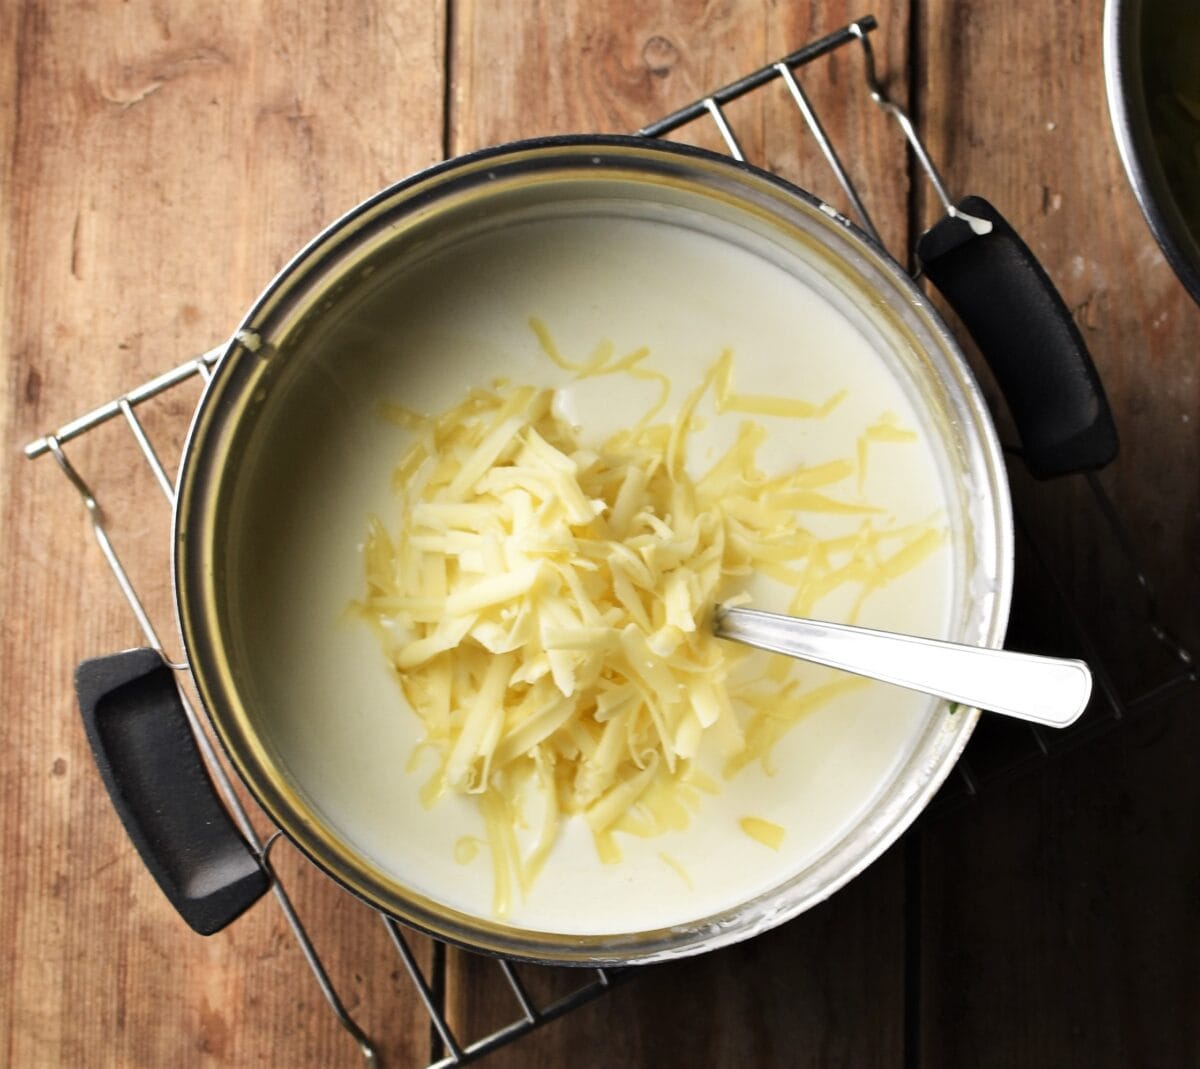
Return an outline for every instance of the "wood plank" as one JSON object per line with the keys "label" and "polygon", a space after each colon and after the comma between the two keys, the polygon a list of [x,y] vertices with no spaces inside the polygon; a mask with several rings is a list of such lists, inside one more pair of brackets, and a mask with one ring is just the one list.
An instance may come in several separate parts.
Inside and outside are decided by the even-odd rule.
{"label": "wood plank", "polygon": [[[141,640],[90,537],[80,501],[49,458],[28,464],[15,452],[21,443],[225,337],[256,293],[299,245],[356,200],[440,156],[443,15],[434,3],[158,6],[63,3],[3,5],[2,118],[5,151],[3,309],[2,592],[7,624],[0,654],[6,764],[0,818],[8,859],[0,880],[0,1061],[10,1065],[357,1065],[362,1057],[329,1013],[273,902],[262,903],[226,933],[202,941],[175,919],[120,830],[84,744],[69,680],[76,661]],[[399,1065],[428,1057],[428,1026],[374,916],[284,850],[278,861],[348,1006]],[[165,502],[120,431],[111,427],[67,450],[105,488],[103,499],[152,612],[170,628]],[[167,454],[177,445],[196,393],[186,388],[151,407],[146,420]]]}
{"label": "wood plank", "polygon": [[[1193,894],[1200,872],[1194,829],[1199,808],[1195,688],[1166,709],[983,799],[975,808],[929,825],[924,832],[919,1058],[927,1066],[1195,1064],[1200,1057],[1200,977],[1195,967],[1200,930]],[[1018,6],[986,0],[969,6],[922,0],[920,15],[918,106],[931,149],[953,192],[979,192],[993,200],[1033,246],[1071,306],[1108,388],[1122,437],[1122,457],[1103,478],[1131,530],[1135,551],[1160,586],[1162,617],[1194,647],[1200,639],[1200,584],[1194,562],[1200,519],[1200,432],[1195,417],[1200,392],[1194,361],[1200,314],[1157,251],[1123,175],[1106,113],[1101,54],[1102,2],[1041,8],[1036,20]],[[1130,570],[1078,479],[1034,489],[1017,480],[1027,516],[1127,695],[1171,673],[1165,659],[1155,654]],[[922,194],[922,216],[933,219],[931,197]]]}
{"label": "wood plank", "polygon": [[[1200,399],[1194,344],[1200,325],[1200,312],[1165,262],[1141,216],[1122,169],[1106,111],[1101,50],[1102,3],[1092,0],[1084,11],[1059,9],[1036,21],[999,2],[964,6],[929,0],[921,18],[921,87],[919,105],[931,150],[958,196],[975,190],[989,196],[1031,244],[1055,280],[1081,328],[1107,388],[1122,438],[1121,457],[1104,478],[1130,528],[1137,554],[1159,579],[1163,615],[1192,647],[1200,644],[1200,616],[1191,551],[1200,537],[1199,484],[1194,477],[1200,463],[1200,432],[1194,414]],[[1070,589],[1082,600],[1121,572],[1120,562],[1099,550],[1077,552],[1099,541],[1080,484],[1068,482],[1058,486],[1069,499],[1047,519],[1045,537],[1051,539]],[[1023,92],[1016,94],[1001,91],[1016,56],[1021,58]],[[927,225],[937,214],[927,187],[921,187],[921,215]],[[1092,600],[1115,624],[1123,607]],[[1122,642],[1105,651],[1119,659]]]}
{"label": "wood plank", "polygon": [[[808,9],[787,5],[769,11],[748,3],[727,4],[696,19],[693,5],[666,2],[655,5],[631,5],[612,0],[604,4],[556,6],[555,18],[529,4],[480,4],[467,0],[454,6],[449,150],[457,154],[519,138],[578,132],[627,133],[867,13],[845,0]],[[907,168],[896,132],[866,99],[858,48],[833,54],[797,75],[858,184],[889,245],[903,246],[907,229]],[[781,82],[729,105],[727,113],[749,161],[765,167],[843,208],[846,202]],[[873,36],[881,76],[893,75],[888,88],[901,103],[907,99],[907,5],[888,3],[873,8],[883,28]],[[670,136],[724,153],[722,139],[707,119]]]}
{"label": "wood plank", "polygon": [[[745,946],[639,974],[628,986],[490,1057],[498,1065],[688,1064],[896,1065],[902,1056],[904,1001],[903,864],[895,851],[828,904]],[[450,145],[456,153],[528,135],[577,131],[628,132],[865,13],[841,2],[810,9],[739,2],[698,9],[684,2],[649,5],[610,1],[556,5],[554,18],[543,5],[458,3],[452,21]],[[903,247],[907,240],[907,174],[895,134],[864,98],[858,52],[846,52],[803,71],[802,81],[848,162],[855,161],[870,208],[888,238]],[[840,203],[838,192],[781,83],[732,105],[727,111],[748,156]],[[515,1019],[511,996],[490,962],[452,950],[447,969],[448,1009],[463,1038],[472,1039]],[[876,5],[884,30],[877,38],[882,72],[905,71],[907,52],[907,3]],[[528,981],[546,1001],[583,982],[575,976],[533,974]],[[714,132],[705,125],[686,131],[686,140],[719,149]],[[901,76],[896,90],[903,100],[907,81]]]}
{"label": "wood plank", "polygon": [[1193,700],[1161,711],[1041,771],[995,789],[972,808],[924,828],[920,1063],[928,1066],[1195,1065],[1200,1057],[1200,989],[1195,961],[1200,934],[1194,895],[1200,862],[1194,831],[1200,803],[1197,769],[1200,736]]}
{"label": "wood plank", "polygon": [[[640,967],[614,991],[490,1056],[487,1064],[498,1069],[521,1067],[656,1065],[714,1066],[753,1065],[893,1067],[902,1062],[904,1039],[904,996],[903,847],[897,847],[827,902],[782,927],[742,944],[672,964]],[[452,951],[448,965],[448,1008],[472,1040],[516,1018],[511,998],[491,964],[475,956]],[[576,971],[532,968],[520,971],[539,1008],[588,981]]]}

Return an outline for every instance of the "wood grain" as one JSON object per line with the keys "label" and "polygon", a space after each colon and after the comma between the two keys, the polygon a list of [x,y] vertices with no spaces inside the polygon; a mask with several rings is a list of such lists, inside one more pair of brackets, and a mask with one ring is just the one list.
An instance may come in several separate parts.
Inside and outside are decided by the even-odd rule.
{"label": "wood grain", "polygon": [[[904,1049],[904,943],[903,848],[892,851],[830,901],[774,931],[743,944],[673,964],[641,967],[619,989],[488,1058],[493,1067],[626,1066],[832,1066],[888,1067],[902,1065]],[[515,1017],[510,999],[484,960],[454,952],[449,961],[448,1003],[455,1019],[492,1029]],[[582,982],[560,970],[548,984],[545,976],[533,977],[540,1007]]]}
{"label": "wood grain", "polygon": [[[984,797],[974,808],[926,827],[922,835],[921,981],[912,996],[919,1004],[918,1062],[929,1066],[1192,1065],[1200,1061],[1200,918],[1195,891],[1199,885],[1196,692],[1193,687],[1165,710]],[[1200,336],[1200,314],[1166,264],[1136,208],[1108,126],[1101,55],[1102,3],[1049,6],[1034,20],[1013,5],[984,0],[971,6],[933,0],[920,4],[917,104],[931,149],[957,195],[975,191],[991,199],[1028,240],[1063,292],[1106,383],[1122,439],[1121,457],[1103,479],[1161,596],[1161,616],[1195,648],[1200,635],[1200,431],[1195,416],[1200,398],[1195,339]],[[1040,487],[1016,478],[1017,505],[1049,553],[1126,697],[1172,672],[1147,636],[1144,607],[1125,560],[1079,478]],[[921,218],[931,222],[935,205],[923,189],[918,201]]]}
{"label": "wood grain", "polygon": [[[194,5],[4,4],[4,239],[3,567],[4,638],[0,661],[6,755],[0,817],[7,859],[0,908],[0,1061],[9,1065],[356,1065],[360,1056],[330,1015],[272,901],[263,902],[225,934],[199,940],[172,915],[121,831],[86,751],[70,686],[73,665],[83,658],[141,641],[90,536],[81,503],[49,458],[29,464],[17,454],[24,441],[226,337],[253,296],[301,243],[357,200],[441,155],[443,12],[433,4]],[[428,1024],[374,918],[286,851],[278,860],[346,1003],[401,1065],[425,1060]],[[169,632],[167,507],[122,429],[112,426],[67,449],[98,491],[147,604]],[[196,392],[186,389],[145,410],[164,457],[176,449]]]}
{"label": "wood grain", "polygon": [[[1053,277],[1082,330],[1110,396],[1122,441],[1121,456],[1104,478],[1129,526],[1139,559],[1147,562],[1161,592],[1163,615],[1194,648],[1200,641],[1200,555],[1200,432],[1195,415],[1200,403],[1195,339],[1200,335],[1200,312],[1167,265],[1137,209],[1111,134],[1104,91],[1101,41],[1102,3],[1056,8],[1043,21],[1024,18],[1010,5],[989,2],[965,5],[934,0],[922,6],[919,106],[931,148],[953,190],[988,195],[1026,237]],[[1078,480],[1054,485],[1070,502],[1054,510],[1034,509],[1070,589],[1085,605],[1119,615],[1105,617],[1096,630],[1120,635],[1131,622],[1097,596],[1097,586],[1118,582],[1122,564],[1089,529],[1095,521]],[[920,218],[931,223],[936,208],[926,186],[918,189]],[[1021,65],[1021,92],[999,94],[1016,61]],[[1104,651],[1119,662],[1122,642]]]}

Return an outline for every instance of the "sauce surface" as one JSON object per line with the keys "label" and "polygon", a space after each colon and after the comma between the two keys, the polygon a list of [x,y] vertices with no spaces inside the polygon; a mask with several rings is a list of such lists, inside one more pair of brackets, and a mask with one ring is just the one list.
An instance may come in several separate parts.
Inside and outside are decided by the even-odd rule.
{"label": "sauce surface", "polygon": [[[673,389],[661,418],[667,419],[725,347],[734,351],[738,391],[823,401],[844,389],[846,396],[827,417],[810,421],[756,415],[769,432],[759,458],[767,471],[855,457],[862,432],[886,414],[918,440],[872,445],[861,492],[889,523],[949,525],[947,496],[933,429],[923,425],[908,391],[878,350],[887,345],[815,271],[803,278],[752,252],[692,229],[644,219],[567,217],[527,222],[475,236],[388,283],[387,294],[367,305],[287,399],[294,413],[287,459],[274,459],[276,495],[255,507],[254,595],[245,597],[250,653],[264,668],[256,685],[262,732],[315,807],[341,836],[396,878],[434,899],[478,917],[491,917],[492,881],[489,851],[466,846],[487,836],[474,799],[448,795],[426,810],[417,794],[433,769],[432,755],[409,762],[422,732],[369,629],[344,612],[363,587],[361,548],[369,513],[390,521],[392,470],[407,434],[379,417],[380,399],[428,412],[440,412],[494,379],[559,388],[558,409],[597,441],[633,423],[657,398],[658,386],[621,375],[577,381],[547,360],[528,324],[531,316],[543,321],[561,352],[581,360],[607,339],[620,351],[650,347],[644,366],[669,375]],[[524,898],[515,898],[507,923],[534,930],[591,935],[670,927],[712,915],[778,885],[828,851],[863,812],[910,751],[935,706],[930,698],[870,683],[815,709],[794,727],[775,750],[776,775],[751,764],[704,798],[688,829],[645,840],[622,835],[622,863],[602,864],[582,819],[567,821],[541,875]],[[856,621],[866,626],[946,637],[960,579],[950,541],[918,566],[865,599]],[[743,415],[710,418],[695,433],[688,463],[701,471],[732,444]],[[755,607],[786,612],[790,592],[761,577],[748,586]],[[857,598],[845,589],[818,602],[813,615],[843,620]],[[828,538],[852,530],[862,517],[813,517],[814,533]],[[776,849],[743,831],[746,817],[785,829]],[[840,677],[827,670],[801,665],[805,689]]]}

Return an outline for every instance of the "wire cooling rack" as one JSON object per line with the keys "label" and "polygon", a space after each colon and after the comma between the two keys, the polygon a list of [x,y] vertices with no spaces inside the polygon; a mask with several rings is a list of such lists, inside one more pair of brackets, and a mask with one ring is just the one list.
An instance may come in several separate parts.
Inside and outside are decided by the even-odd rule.
{"label": "wire cooling rack", "polygon": [[[1017,590],[1013,630],[1029,628],[1030,645],[1043,651],[1080,654],[1092,665],[1097,685],[1091,708],[1072,728],[1055,732],[986,716],[952,777],[928,811],[935,814],[972,797],[996,780],[1088,742],[1198,681],[1195,659],[1159,622],[1153,587],[1134,556],[1120,518],[1097,475],[1086,475],[1085,501],[1125,565],[1138,631],[1159,666],[1132,691],[1109,672],[1103,650],[1083,622],[1033,526],[1024,517],[1037,509],[1036,503],[1024,509],[1019,452],[1009,449],[1017,512],[1019,574],[1028,580]],[[187,665],[169,661],[159,635],[109,533],[100,503],[65,447],[111,420],[125,424],[169,506],[174,504],[175,486],[136,409],[196,378],[206,384],[224,347],[223,343],[63,425],[24,448],[27,458],[51,455],[82,499],[96,540],[147,642],[179,673],[181,698],[203,757],[238,826],[272,878],[272,892],[328,1006],[371,1066],[379,1062],[374,1045],[347,1011],[270,858],[281,833],[259,836],[220,759],[186,686]],[[839,49],[857,45],[862,55],[862,95],[895,120],[907,143],[910,165],[925,175],[946,214],[955,214],[953,201],[906,112],[889,99],[877,77],[870,36],[878,27],[870,15],[807,45],[638,130],[642,137],[666,137],[695,122],[712,122],[733,158],[746,159],[724,107],[732,101],[781,81],[860,226],[882,246],[880,235],[855,184],[796,74],[804,67]],[[421,968],[409,932],[380,912],[385,937],[403,963],[430,1018],[435,1059],[429,1069],[466,1064],[601,995],[637,970],[600,968],[575,971],[582,983],[552,1002],[537,1002],[510,962],[493,959],[497,982],[511,992],[514,1016],[508,1025],[471,1039],[450,1027],[441,991],[446,947],[434,939],[429,966]],[[1037,594],[1024,606],[1022,588]]]}

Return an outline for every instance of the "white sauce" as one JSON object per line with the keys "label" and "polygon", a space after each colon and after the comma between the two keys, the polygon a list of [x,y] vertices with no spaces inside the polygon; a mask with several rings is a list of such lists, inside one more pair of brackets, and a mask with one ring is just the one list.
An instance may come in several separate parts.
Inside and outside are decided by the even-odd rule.
{"label": "white sauce", "polygon": [[[490,918],[493,874],[486,847],[465,865],[455,860],[454,844],[463,835],[485,836],[474,800],[448,796],[426,811],[416,795],[435,763],[432,754],[405,772],[420,731],[367,626],[340,619],[344,606],[364,589],[360,549],[369,512],[390,521],[397,507],[388,479],[406,436],[373,412],[380,396],[435,413],[460,400],[467,388],[502,375],[514,382],[564,385],[561,409],[596,437],[635,420],[656,395],[656,386],[621,376],[572,384],[541,354],[526,320],[543,319],[564,354],[583,358],[606,337],[622,352],[649,345],[649,365],[672,376],[671,412],[726,345],[735,352],[734,389],[822,401],[844,388],[849,396],[827,419],[804,422],[757,417],[771,432],[761,458],[769,469],[854,456],[857,436],[886,411],[920,434],[920,443],[873,446],[865,496],[902,523],[946,519],[947,499],[927,429],[864,333],[832,302],[833,291],[814,275],[809,285],[760,257],[701,233],[645,220],[576,218],[537,222],[474,240],[410,278],[356,341],[361,349],[334,354],[321,381],[302,400],[312,415],[302,434],[312,455],[289,456],[281,495],[258,520],[267,548],[253,565],[262,582],[247,599],[251,655],[269,667],[256,694],[265,733],[327,822],[378,865],[418,891],[468,913]],[[509,922],[528,929],[587,934],[656,929],[710,916],[781,883],[826,852],[863,812],[910,750],[933,706],[928,698],[873,684],[815,712],[796,726],[777,749],[778,776],[750,767],[707,797],[688,831],[646,840],[618,835],[626,859],[618,865],[601,865],[583,821],[568,821],[545,869],[526,899],[517,895]],[[867,600],[859,621],[865,625],[939,636],[949,633],[953,592],[961,582],[948,547]],[[711,419],[694,440],[689,462],[698,474],[721,452],[744,416]],[[745,835],[737,825],[743,816],[761,817],[787,829],[778,853]],[[760,583],[753,592],[758,607],[785,610],[783,593]],[[840,619],[854,596],[851,591],[820,604],[821,614]],[[829,534],[853,528],[857,518],[827,517]],[[806,668],[814,684],[834,677],[826,670]],[[690,876],[690,885],[659,854],[667,854]]]}

